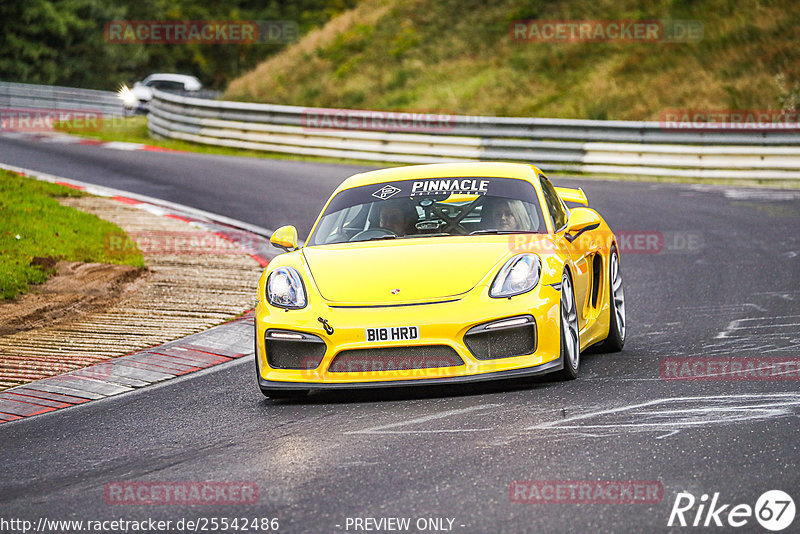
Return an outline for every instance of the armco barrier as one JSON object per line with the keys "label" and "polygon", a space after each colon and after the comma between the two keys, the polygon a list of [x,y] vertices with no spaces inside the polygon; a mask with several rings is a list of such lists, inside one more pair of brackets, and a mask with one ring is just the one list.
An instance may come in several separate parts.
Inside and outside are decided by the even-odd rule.
{"label": "armco barrier", "polygon": [[800,179],[800,132],[776,129],[742,130],[709,127],[702,130],[667,129],[660,122],[605,121],[474,116],[447,116],[448,128],[422,128],[417,132],[382,129],[336,129],[311,127],[307,117],[340,115],[357,117],[381,112],[326,109],[197,99],[155,91],[148,122],[150,131],[157,136],[206,144],[300,155],[336,157],[384,162],[421,163],[482,160],[506,160],[536,163],[544,169],[578,172],[709,178]]}
{"label": "armco barrier", "polygon": [[[149,129],[156,136],[206,144],[301,155],[356,159],[380,162],[421,163],[485,160],[506,160],[536,163],[546,170],[578,172],[701,178],[800,179],[800,131],[775,128],[739,129],[712,124],[700,130],[670,129],[660,122],[630,121],[606,121],[476,116],[446,116],[447,128],[409,128],[399,132],[397,128],[353,128],[339,129],[315,127],[309,117],[361,117],[382,113],[356,110],[343,110],[221,101],[179,95],[156,90],[150,106]],[[100,111],[104,115],[124,115],[121,103],[114,92],[0,82],[0,108],[21,109],[27,108]]]}
{"label": "armco barrier", "polygon": [[14,83],[0,81],[0,108],[13,109],[45,109],[51,111],[61,110],[78,111],[89,111],[111,116],[119,116],[124,115],[123,104],[114,92],[64,87]]}

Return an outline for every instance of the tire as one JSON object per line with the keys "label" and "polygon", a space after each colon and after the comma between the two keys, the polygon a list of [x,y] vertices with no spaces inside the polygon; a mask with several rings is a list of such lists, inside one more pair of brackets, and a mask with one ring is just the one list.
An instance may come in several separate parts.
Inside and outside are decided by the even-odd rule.
{"label": "tire", "polygon": [[606,339],[598,345],[598,351],[609,353],[621,351],[624,345],[626,334],[626,314],[624,293],[619,256],[616,247],[612,247],[609,259],[609,333]]}
{"label": "tire", "polygon": [[561,347],[560,354],[563,364],[563,369],[557,374],[561,380],[574,380],[578,376],[580,365],[580,341],[574,292],[569,272],[565,269],[562,277],[560,305],[560,335]]}

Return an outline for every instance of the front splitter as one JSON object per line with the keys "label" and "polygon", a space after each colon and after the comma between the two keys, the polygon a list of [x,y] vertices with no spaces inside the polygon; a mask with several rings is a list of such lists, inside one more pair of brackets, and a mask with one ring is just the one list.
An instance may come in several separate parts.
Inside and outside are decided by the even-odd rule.
{"label": "front splitter", "polygon": [[563,357],[560,356],[556,359],[537,366],[463,376],[383,381],[343,382],[328,383],[320,382],[287,382],[266,380],[258,376],[258,383],[263,392],[276,391],[300,391],[341,390],[374,388],[385,388],[419,386],[430,386],[460,384],[531,377],[557,371],[563,369]]}

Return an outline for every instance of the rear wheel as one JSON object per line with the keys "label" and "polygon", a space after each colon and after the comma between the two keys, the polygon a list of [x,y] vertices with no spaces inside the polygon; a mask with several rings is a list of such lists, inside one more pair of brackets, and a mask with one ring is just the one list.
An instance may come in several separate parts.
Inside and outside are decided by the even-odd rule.
{"label": "rear wheel", "polygon": [[625,341],[626,331],[626,317],[625,300],[619,258],[616,248],[612,248],[610,256],[609,275],[609,311],[610,315],[609,324],[609,333],[606,340],[599,345],[599,350],[603,352],[618,352],[622,350]]}
{"label": "rear wheel", "polygon": [[563,380],[574,380],[578,375],[580,364],[580,345],[578,321],[573,288],[569,274],[565,269],[561,283],[560,318],[561,358],[563,362],[563,368],[558,375]]}

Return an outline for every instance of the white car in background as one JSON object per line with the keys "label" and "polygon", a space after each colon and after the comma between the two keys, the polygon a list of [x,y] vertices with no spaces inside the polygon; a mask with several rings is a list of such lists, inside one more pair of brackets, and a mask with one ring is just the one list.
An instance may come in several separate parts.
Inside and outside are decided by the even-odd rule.
{"label": "white car in background", "polygon": [[196,77],[188,75],[165,73],[155,73],[150,75],[140,82],[135,82],[133,88],[129,89],[124,86],[120,90],[119,95],[123,102],[126,110],[135,111],[146,112],[149,102],[152,98],[154,89],[169,91],[186,92],[196,92],[202,90],[202,84]]}

